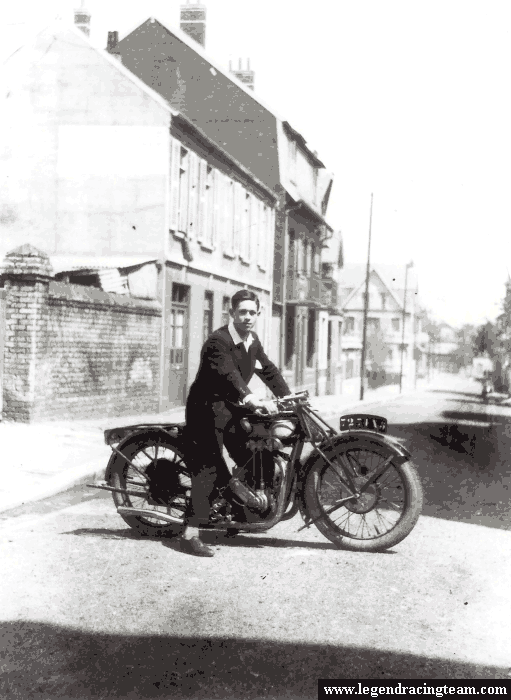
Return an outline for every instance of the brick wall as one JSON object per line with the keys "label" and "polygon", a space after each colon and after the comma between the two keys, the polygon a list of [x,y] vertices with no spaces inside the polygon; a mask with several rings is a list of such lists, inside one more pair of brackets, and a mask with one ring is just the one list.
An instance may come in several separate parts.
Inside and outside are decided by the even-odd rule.
{"label": "brick wall", "polygon": [[158,302],[130,298],[83,286],[60,283],[53,280],[47,256],[28,244],[13,251],[6,256],[3,276],[6,300],[3,399],[3,420],[25,421],[67,417],[96,417],[157,412],[159,400],[159,363],[161,328],[161,309]]}

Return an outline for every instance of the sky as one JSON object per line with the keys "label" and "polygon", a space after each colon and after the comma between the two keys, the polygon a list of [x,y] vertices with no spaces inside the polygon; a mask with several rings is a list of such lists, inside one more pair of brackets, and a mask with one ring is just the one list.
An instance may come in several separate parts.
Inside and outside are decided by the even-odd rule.
{"label": "sky", "polygon": [[[208,10],[206,51],[220,66],[249,56],[255,75],[257,96],[302,134],[335,177],[327,218],[333,227],[342,231],[347,262],[366,261],[371,192],[374,196],[371,258],[374,263],[415,264],[421,302],[435,318],[458,326],[464,323],[480,324],[498,315],[511,267],[511,100],[509,93],[511,65],[511,4],[506,0],[428,0],[318,0],[311,2],[287,0],[204,0]],[[85,0],[85,6],[91,13],[91,41],[104,49],[108,30],[118,30],[121,37],[152,15],[172,28],[179,25],[179,0]],[[6,33],[43,22],[57,15],[72,17],[73,0],[19,0],[0,12]]]}

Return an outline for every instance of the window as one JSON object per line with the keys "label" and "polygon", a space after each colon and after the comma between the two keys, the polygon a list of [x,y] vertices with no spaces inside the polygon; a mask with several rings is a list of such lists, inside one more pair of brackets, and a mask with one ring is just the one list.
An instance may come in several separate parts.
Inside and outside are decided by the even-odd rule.
{"label": "window", "polygon": [[223,206],[222,227],[225,237],[225,244],[224,253],[231,257],[234,257],[236,234],[236,229],[239,228],[239,215],[237,211],[236,202],[235,183],[228,178],[224,178],[224,197]]}
{"label": "window", "polygon": [[188,214],[189,177],[189,151],[181,146],[180,151],[179,187],[179,202],[178,225],[178,231],[183,234],[187,234]]}
{"label": "window", "polygon": [[257,241],[257,263],[259,268],[264,272],[267,268],[268,253],[271,249],[270,243],[273,239],[271,230],[272,222],[271,212],[270,208],[260,201],[253,199],[254,204],[257,204],[256,209],[256,217],[253,228]]}
{"label": "window", "polygon": [[386,293],[380,293],[381,299],[381,309],[384,310],[386,309],[386,305],[387,295]]}
{"label": "window", "polygon": [[308,368],[312,368],[314,365],[314,359],[316,343],[316,339],[315,335],[316,331],[316,323],[315,312],[313,309],[309,309],[308,314],[308,324],[307,347],[307,359],[306,363]]}
{"label": "window", "polygon": [[213,248],[214,246],[216,213],[215,190],[214,184],[215,178],[215,173],[212,167],[208,165],[203,176],[205,180],[204,204],[203,215],[204,220],[202,229],[204,233],[201,241],[206,247]]}
{"label": "window", "polygon": [[185,358],[185,344],[186,318],[188,298],[188,287],[180,284],[173,284],[172,289],[172,303],[170,313],[170,362],[175,368],[183,365]]}
{"label": "window", "polygon": [[395,332],[399,332],[400,328],[400,319],[398,318],[393,318],[392,321],[392,330]]}
{"label": "window", "polygon": [[172,291],[172,302],[176,303],[185,304],[188,302],[188,287],[180,284],[173,284]]}
{"label": "window", "polygon": [[347,317],[346,320],[344,330],[345,334],[349,334],[354,333],[355,329],[355,318],[353,317]]}
{"label": "window", "polygon": [[374,332],[379,330],[380,328],[380,319],[378,318],[373,318],[369,317],[367,320],[368,326],[368,330]]}
{"label": "window", "polygon": [[204,297],[203,322],[203,341],[204,343],[212,332],[213,328],[213,292],[209,291],[206,291]]}
{"label": "window", "polygon": [[187,232],[190,238],[199,238],[199,223],[200,211],[199,213],[200,197],[199,189],[200,181],[200,160],[195,152],[190,151],[188,156],[189,160],[189,174],[188,209]]}
{"label": "window", "polygon": [[227,325],[229,324],[230,318],[229,310],[230,308],[230,297],[226,296],[224,296],[222,302],[222,326]]}
{"label": "window", "polygon": [[242,206],[240,231],[239,231],[238,235],[240,246],[240,257],[243,262],[249,263],[250,259],[251,222],[251,198],[250,194],[242,190],[241,196]]}

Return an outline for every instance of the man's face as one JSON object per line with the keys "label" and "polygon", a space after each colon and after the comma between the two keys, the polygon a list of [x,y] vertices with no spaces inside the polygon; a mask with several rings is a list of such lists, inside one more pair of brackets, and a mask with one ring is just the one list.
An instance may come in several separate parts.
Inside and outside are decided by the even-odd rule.
{"label": "man's face", "polygon": [[259,312],[255,301],[248,300],[244,300],[234,309],[229,310],[235,326],[244,332],[249,332],[254,328]]}

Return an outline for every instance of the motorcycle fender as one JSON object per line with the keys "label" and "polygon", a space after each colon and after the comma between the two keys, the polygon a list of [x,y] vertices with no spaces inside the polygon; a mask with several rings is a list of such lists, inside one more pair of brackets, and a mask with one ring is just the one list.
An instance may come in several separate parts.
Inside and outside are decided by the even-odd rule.
{"label": "motorcycle fender", "polygon": [[[148,439],[155,439],[155,437],[163,437],[168,438],[169,436],[175,439],[177,446],[184,450],[184,439],[183,435],[175,435],[166,430],[156,428],[156,430],[135,430],[128,435],[115,446],[117,450],[123,452],[123,447],[129,443],[135,438],[143,440],[144,436]],[[111,474],[114,462],[119,456],[113,449],[105,470],[105,482],[109,484],[111,480]]]}
{"label": "motorcycle fender", "polygon": [[[407,461],[411,458],[411,454],[397,438],[388,435],[366,430],[352,430],[336,435],[331,440],[326,440],[319,445],[320,449],[328,455],[328,450],[340,444],[352,443],[355,447],[357,441],[361,439],[379,443],[383,446],[389,447],[396,452],[396,458],[403,463]],[[298,486],[297,493],[302,494],[306,479],[309,472],[316,460],[322,457],[313,451],[305,461],[300,466],[298,474]]]}

